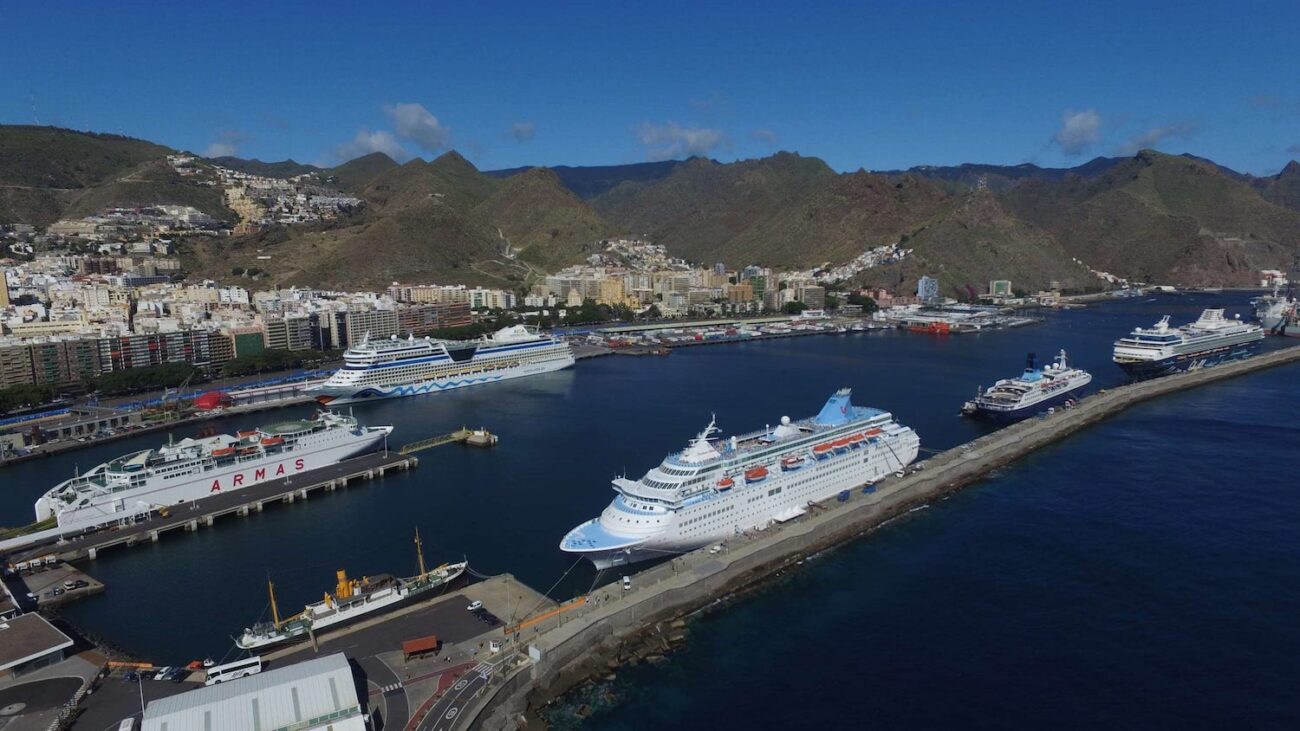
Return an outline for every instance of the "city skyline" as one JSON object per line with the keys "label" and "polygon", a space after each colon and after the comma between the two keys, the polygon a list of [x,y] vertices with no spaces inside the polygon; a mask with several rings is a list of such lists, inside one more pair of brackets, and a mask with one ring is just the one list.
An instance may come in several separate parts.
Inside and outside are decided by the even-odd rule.
{"label": "city skyline", "polygon": [[[1288,76],[1298,56],[1286,36],[1300,12],[1280,3],[1253,6],[1249,14],[1211,3],[1094,7],[1067,22],[1040,8],[958,8],[935,3],[909,7],[811,8],[778,12],[727,4],[689,11],[647,6],[622,9],[616,18],[580,7],[400,8],[363,22],[346,22],[350,8],[326,4],[307,11],[236,4],[219,14],[187,7],[162,16],[147,8],[87,8],[68,4],[8,9],[15,27],[29,28],[0,52],[13,73],[0,80],[0,123],[45,124],[133,136],[200,153],[329,164],[377,150],[402,160],[457,150],[483,169],[533,165],[600,165],[701,155],[725,161],[763,156],[783,149],[823,158],[836,170],[888,169],[970,162],[1068,167],[1098,156],[1125,155],[1144,147],[1197,154],[1243,172],[1269,175],[1300,154],[1300,100]],[[1222,44],[1228,37],[1250,39],[1251,46]]]}

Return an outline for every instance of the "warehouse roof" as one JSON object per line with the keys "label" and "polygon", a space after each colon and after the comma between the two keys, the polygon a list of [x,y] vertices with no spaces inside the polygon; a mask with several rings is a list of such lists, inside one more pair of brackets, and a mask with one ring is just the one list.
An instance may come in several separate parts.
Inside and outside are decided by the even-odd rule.
{"label": "warehouse roof", "polygon": [[52,625],[39,614],[31,613],[0,621],[0,672],[46,655],[73,646],[73,640]]}
{"label": "warehouse roof", "polygon": [[268,731],[290,728],[304,730],[332,726],[335,731],[364,728],[364,721],[351,668],[343,652],[153,701],[147,706],[142,727],[143,731],[178,731],[194,728],[210,731],[245,731],[249,729]]}

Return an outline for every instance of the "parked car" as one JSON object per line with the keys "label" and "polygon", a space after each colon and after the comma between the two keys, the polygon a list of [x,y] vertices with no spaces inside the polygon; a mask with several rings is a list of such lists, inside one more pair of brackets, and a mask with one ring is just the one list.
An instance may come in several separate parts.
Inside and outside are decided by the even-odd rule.
{"label": "parked car", "polygon": [[74,586],[73,588],[85,588],[89,586],[89,584],[86,580],[78,579],[73,582]]}
{"label": "parked car", "polygon": [[622,576],[622,585],[624,590],[630,590],[632,586],[632,582],[630,576]]}
{"label": "parked car", "polygon": [[468,605],[467,610],[473,612],[482,609],[483,604],[480,600],[475,600]]}

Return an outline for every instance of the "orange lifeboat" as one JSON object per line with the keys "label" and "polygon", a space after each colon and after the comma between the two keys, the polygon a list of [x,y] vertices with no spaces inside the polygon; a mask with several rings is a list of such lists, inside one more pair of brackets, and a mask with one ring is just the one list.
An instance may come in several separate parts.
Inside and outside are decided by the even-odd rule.
{"label": "orange lifeboat", "polygon": [[735,483],[731,477],[725,477],[717,483],[717,491],[726,491],[731,489]]}
{"label": "orange lifeboat", "polygon": [[256,436],[258,434],[257,430],[247,430],[245,431],[238,431],[237,436],[242,439]]}
{"label": "orange lifeboat", "polygon": [[818,459],[824,459],[828,457],[832,450],[832,445],[828,443],[825,443],[814,446],[813,450],[814,456]]}
{"label": "orange lifeboat", "polygon": [[837,440],[832,443],[833,448],[837,451],[842,451],[848,449],[850,442],[846,437],[841,439]]}
{"label": "orange lifeboat", "polygon": [[745,478],[747,482],[752,483],[760,482],[768,477],[768,472],[766,467],[762,466],[750,469],[745,472]]}
{"label": "orange lifeboat", "polygon": [[882,429],[878,428],[873,428],[864,433],[867,437],[876,436],[882,433]]}
{"label": "orange lifeboat", "polygon": [[277,436],[272,437],[266,437],[261,440],[261,444],[266,447],[284,444],[284,438]]}
{"label": "orange lifeboat", "polygon": [[781,464],[783,470],[790,471],[796,470],[803,466],[805,459],[800,456],[790,456],[783,458]]}
{"label": "orange lifeboat", "polygon": [[847,438],[851,447],[856,449],[860,447],[864,441],[865,437],[861,434],[854,434]]}
{"label": "orange lifeboat", "polygon": [[213,450],[211,454],[214,457],[227,457],[233,455],[235,451],[234,448],[227,447],[225,448],[220,448]]}

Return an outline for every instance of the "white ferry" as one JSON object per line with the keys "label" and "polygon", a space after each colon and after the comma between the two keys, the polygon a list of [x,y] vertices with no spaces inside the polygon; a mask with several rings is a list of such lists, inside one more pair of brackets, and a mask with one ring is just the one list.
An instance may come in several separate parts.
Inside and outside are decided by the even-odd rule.
{"label": "white ferry", "polygon": [[308,389],[323,404],[336,405],[362,401],[440,392],[457,388],[560,370],[572,366],[575,362],[571,346],[565,341],[542,334],[517,324],[471,342],[414,338],[373,341],[367,339],[344,352],[344,366],[322,382]]}
{"label": "white ferry", "polygon": [[272,621],[259,623],[244,630],[235,642],[240,649],[249,650],[307,638],[310,633],[317,633],[386,611],[422,596],[433,596],[437,591],[446,589],[467,570],[467,562],[441,565],[431,570],[426,570],[418,531],[415,538],[420,572],[415,577],[397,578],[386,575],[349,579],[345,570],[338,570],[334,594],[326,593],[321,601],[306,605],[301,612],[286,618],[279,617],[273,585],[268,581]]}
{"label": "white ferry", "polygon": [[132,519],[154,511],[327,466],[356,455],[374,450],[392,430],[392,426],[363,427],[352,417],[323,411],[313,419],[285,422],[237,433],[196,439],[188,438],[153,449],[127,454],[62,483],[44,494],[34,505],[37,522],[55,517],[59,529],[88,529]]}
{"label": "white ferry", "polygon": [[889,412],[852,405],[850,389],[840,389],[826,403],[816,417],[795,421],[783,416],[778,427],[720,440],[714,436],[718,431],[713,421],[683,451],[670,455],[638,481],[620,477],[612,481],[616,497],[600,516],[572,529],[559,545],[563,551],[586,556],[600,569],[678,553],[687,552],[745,531],[796,518],[813,503],[896,472],[916,459],[920,441],[915,431],[896,422]]}
{"label": "white ferry", "polygon": [[1212,366],[1229,361],[1247,358],[1259,351],[1264,337],[1263,327],[1256,323],[1246,323],[1237,318],[1226,318],[1223,309],[1206,309],[1195,322],[1175,328],[1170,327],[1168,315],[1151,328],[1137,328],[1114,344],[1113,361],[1134,379],[1147,379],[1186,370]]}
{"label": "white ferry", "polygon": [[1271,294],[1260,296],[1251,300],[1254,310],[1254,316],[1268,334],[1300,337],[1300,298],[1296,297],[1292,289],[1284,293],[1276,286]]}
{"label": "white ferry", "polygon": [[1045,368],[1038,368],[1033,352],[1028,355],[1025,369],[1019,377],[1000,380],[963,406],[963,414],[1000,422],[1012,422],[1027,418],[1075,398],[1093,380],[1090,373],[1069,365],[1066,350],[1061,350],[1053,363]]}

